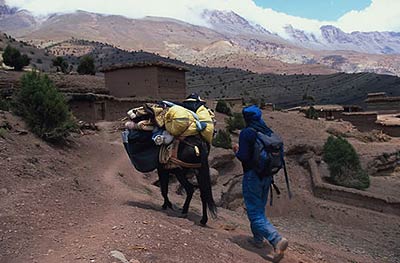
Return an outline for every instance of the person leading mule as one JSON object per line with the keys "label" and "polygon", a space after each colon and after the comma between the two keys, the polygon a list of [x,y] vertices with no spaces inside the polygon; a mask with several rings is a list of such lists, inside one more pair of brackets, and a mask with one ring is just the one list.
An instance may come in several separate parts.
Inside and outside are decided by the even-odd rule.
{"label": "person leading mule", "polygon": [[273,176],[265,176],[256,170],[254,159],[256,140],[259,133],[266,135],[270,135],[274,132],[267,126],[262,118],[262,112],[257,106],[253,105],[243,109],[242,113],[246,123],[246,127],[240,132],[239,140],[239,144],[234,145],[233,149],[237,158],[241,161],[244,173],[242,187],[244,201],[247,211],[248,218],[250,222],[253,237],[249,239],[250,243],[258,248],[264,248],[264,238],[274,247],[277,256],[283,257],[283,255],[288,246],[288,240],[280,235],[277,230],[266,217],[265,212],[268,196],[273,180]]}

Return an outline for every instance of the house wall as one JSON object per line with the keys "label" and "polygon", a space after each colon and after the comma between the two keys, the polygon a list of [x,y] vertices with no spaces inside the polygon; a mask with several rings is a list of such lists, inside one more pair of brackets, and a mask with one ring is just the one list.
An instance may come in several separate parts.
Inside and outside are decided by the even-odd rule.
{"label": "house wall", "polygon": [[106,87],[110,90],[110,95],[116,97],[130,97],[153,98],[159,98],[158,89],[158,74],[157,67],[137,67],[139,68],[120,69],[108,72],[105,73],[105,79]]}
{"label": "house wall", "polygon": [[400,112],[400,98],[399,100],[383,101],[385,100],[373,101],[367,101],[367,110],[370,111],[374,111],[379,113],[380,114],[391,113],[395,113]]}
{"label": "house wall", "polygon": [[127,112],[131,109],[133,108],[142,106],[145,102],[146,101],[125,101],[111,100],[107,100],[106,103],[106,113],[105,120],[110,121],[115,121],[125,117],[127,117]]}
{"label": "house wall", "polygon": [[178,71],[173,69],[160,67],[157,68],[158,80],[158,94],[160,99],[171,100],[177,100],[181,101],[185,98],[187,93],[186,88],[185,71]]}
{"label": "house wall", "polygon": [[400,126],[386,126],[380,125],[380,129],[386,134],[393,137],[400,137]]}
{"label": "house wall", "polygon": [[87,122],[95,122],[96,120],[96,116],[95,112],[94,103],[93,101],[70,101],[69,103],[70,109],[75,117],[79,120],[81,120]]}
{"label": "house wall", "polygon": [[137,101],[123,100],[103,99],[99,99],[95,101],[86,101],[82,100],[72,101],[69,102],[70,108],[76,118],[79,120],[87,122],[108,121],[116,121],[127,116],[128,111],[133,108],[142,106],[145,103],[150,101]]}
{"label": "house wall", "polygon": [[359,131],[364,132],[371,131],[375,129],[381,129],[380,125],[376,124],[377,118],[377,114],[375,113],[365,114],[361,114],[353,113],[355,114],[349,113],[343,113],[341,117],[342,120],[347,121],[353,124]]}

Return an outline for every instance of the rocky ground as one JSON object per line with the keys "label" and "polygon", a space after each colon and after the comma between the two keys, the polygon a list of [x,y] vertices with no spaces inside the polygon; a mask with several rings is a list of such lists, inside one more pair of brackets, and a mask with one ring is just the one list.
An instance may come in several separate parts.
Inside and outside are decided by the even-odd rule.
{"label": "rocky ground", "polygon": [[[230,158],[230,152],[214,149],[209,160],[220,175],[214,188],[215,199],[222,205],[231,209],[220,208],[218,218],[210,220],[207,228],[198,225],[201,213],[198,195],[193,201],[189,218],[183,219],[178,217],[179,211],[162,211],[160,207],[162,203],[158,187],[154,186],[154,174],[140,174],[133,169],[120,142],[118,125],[111,123],[99,123],[100,131],[75,134],[69,146],[61,148],[48,145],[29,133],[19,119],[2,112],[0,116],[0,126],[5,127],[0,137],[0,262],[119,262],[266,262],[270,248],[258,250],[248,245],[246,240],[250,232],[240,196],[231,197],[240,186],[241,170],[239,164]],[[307,148],[317,152],[328,135],[326,129],[333,125],[338,129],[348,130],[348,124],[308,120],[292,113],[275,112],[266,114],[266,120],[286,141],[288,152],[289,173],[294,194],[293,200],[288,200],[284,188],[283,177],[276,178],[283,191],[282,196],[274,198],[274,206],[267,208],[270,218],[284,236],[290,240],[290,248],[282,262],[399,262],[400,225],[398,217],[318,199],[313,196],[308,172],[300,164]],[[366,144],[366,148],[372,149],[378,147],[384,152],[399,144],[397,140],[387,143]],[[183,198],[174,191],[177,186],[173,184],[170,192],[171,198],[177,206],[182,206]]]}

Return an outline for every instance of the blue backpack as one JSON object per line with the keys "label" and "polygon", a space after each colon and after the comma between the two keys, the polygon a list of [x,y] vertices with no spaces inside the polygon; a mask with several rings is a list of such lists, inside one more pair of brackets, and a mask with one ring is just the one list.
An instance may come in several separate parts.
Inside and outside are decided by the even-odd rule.
{"label": "blue backpack", "polygon": [[[283,141],[278,135],[273,132],[266,134],[259,132],[253,129],[256,133],[256,141],[254,146],[253,159],[253,168],[256,173],[261,177],[273,176],[279,172],[283,168],[285,176],[286,183],[288,191],[289,198],[293,197],[290,190],[288,175],[284,158],[284,146]],[[272,186],[274,187],[278,194],[280,194],[280,192],[276,185],[273,182]],[[272,188],[271,190],[271,196],[272,194]]]}

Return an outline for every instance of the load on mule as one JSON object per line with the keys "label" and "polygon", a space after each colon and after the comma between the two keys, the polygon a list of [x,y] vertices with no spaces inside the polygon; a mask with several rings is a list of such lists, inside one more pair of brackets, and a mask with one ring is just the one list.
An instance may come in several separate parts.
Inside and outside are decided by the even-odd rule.
{"label": "load on mule", "polygon": [[180,105],[166,101],[157,104],[147,103],[141,107],[130,110],[128,114],[130,121],[126,123],[126,129],[122,134],[124,146],[133,165],[139,172],[149,172],[157,169],[160,183],[161,192],[164,199],[163,209],[172,208],[172,205],[168,198],[168,185],[170,174],[174,174],[184,188],[187,195],[182,211],[183,216],[187,215],[195,187],[189,182],[186,176],[190,171],[194,171],[199,185],[203,216],[200,222],[203,226],[208,222],[207,207],[212,216],[216,216],[216,206],[212,195],[211,182],[208,161],[209,150],[214,130],[213,113],[206,108],[204,103],[196,94],[192,94]]}

